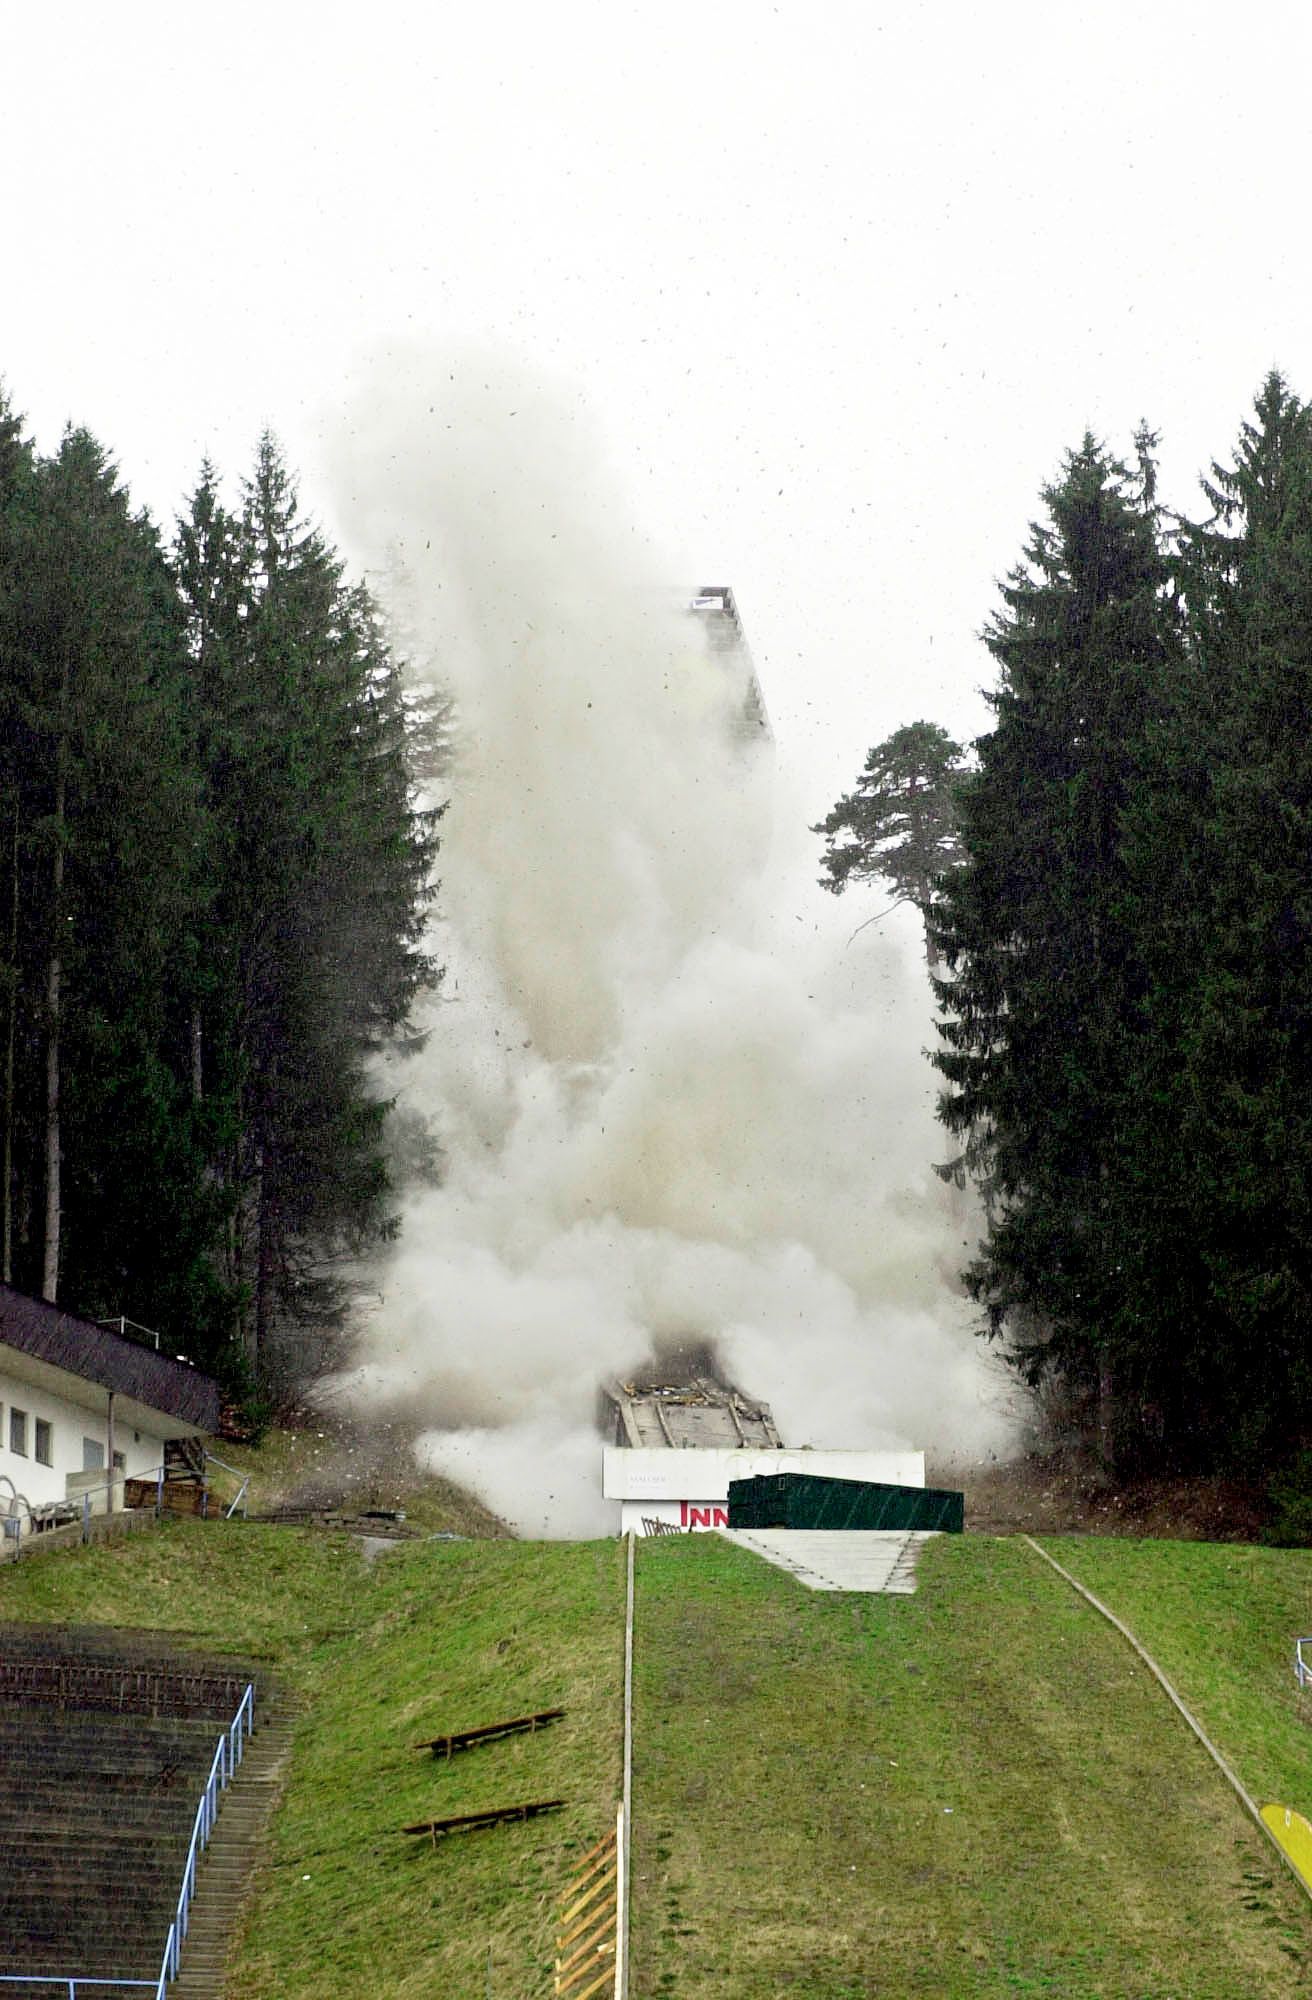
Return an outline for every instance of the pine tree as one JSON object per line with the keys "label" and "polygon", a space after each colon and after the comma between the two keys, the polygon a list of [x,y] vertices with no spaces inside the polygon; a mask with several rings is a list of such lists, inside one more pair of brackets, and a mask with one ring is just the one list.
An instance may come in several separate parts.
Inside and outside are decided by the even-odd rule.
{"label": "pine tree", "polygon": [[178,541],[178,575],[189,624],[207,781],[207,819],[218,885],[209,923],[222,938],[222,974],[205,1004],[208,1085],[223,1102],[229,1142],[220,1172],[231,1196],[231,1274],[244,1299],[242,1335],[251,1370],[268,1374],[274,1335],[290,1321],[331,1327],[342,1302],[332,1264],[389,1227],[383,1129],[387,1108],[369,1084],[369,1054],[400,1025],[430,969],[421,947],[422,914],[433,841],[431,823],[414,810],[399,684],[366,591],[346,586],[339,561],[300,515],[296,491],[273,439],[264,438],[239,521],[224,515],[207,472]]}
{"label": "pine tree", "polygon": [[[153,527],[134,513],[103,448],[85,431],[69,430],[54,458],[34,464],[25,532],[8,599],[20,643],[11,656],[8,693],[23,739],[21,821],[15,868],[18,920],[12,927],[26,1042],[16,1053],[13,1093],[16,1209],[23,1219],[10,1262],[14,1278],[52,1298],[71,1294],[81,1310],[125,1310],[138,1319],[184,1308],[191,1316],[211,1287],[204,1273],[208,1205],[179,1087],[173,999],[193,891],[196,793],[182,728],[181,635],[173,593]],[[161,1209],[174,1215],[174,1228],[160,1230]]]}
{"label": "pine tree", "polygon": [[28,1055],[39,1033],[37,1004],[23,950],[28,928],[30,821],[34,711],[30,695],[31,659],[19,610],[21,580],[29,554],[35,508],[35,459],[31,443],[22,436],[22,422],[0,390],[0,853],[3,857],[3,985],[3,1137],[0,1154],[0,1277],[8,1284],[14,1279],[17,1238],[28,1233],[32,1192],[23,1124],[22,1088],[26,1078]]}
{"label": "pine tree", "polygon": [[940,1115],[969,1145],[969,1159],[992,1193],[987,1236],[966,1277],[993,1334],[1007,1336],[1011,1356],[1032,1382],[1050,1374],[1098,1396],[1109,1441],[1112,1414],[1132,1409],[1143,1388],[1147,1358],[1134,1295],[1121,1270],[1129,1189],[1125,1111],[1139,1084],[1148,984],[1137,940],[1142,917],[1124,867],[1125,820],[1146,775],[1149,746],[1170,716],[1174,647],[1162,560],[1145,487],[1087,437],[1043,496],[1047,508],[984,636],[1001,670],[994,730],[975,745],[980,765],[961,790],[962,866],[948,875],[929,926],[953,976],[935,982],[943,1014],[936,1064],[947,1080]]}
{"label": "pine tree", "polygon": [[1312,1047],[1312,418],[1274,371],[1263,384],[1230,466],[1216,465],[1204,488],[1212,518],[1185,531],[1182,570],[1198,693],[1190,774],[1200,805],[1190,873],[1192,931],[1183,938],[1191,969],[1182,1017],[1178,1118],[1194,1220],[1205,1245],[1206,1286],[1195,1320],[1201,1336],[1183,1365],[1201,1428],[1253,1451],[1301,1434],[1312,1411],[1312,1113],[1306,1090]]}
{"label": "pine tree", "polygon": [[[854,881],[884,880],[896,892],[893,907],[909,901],[927,917],[939,879],[959,858],[955,789],[963,770],[962,748],[937,724],[921,721],[902,727],[870,750],[854,792],[842,796],[823,821],[810,829],[826,838],[821,885],[839,895]],[[931,969],[938,961],[931,931],[926,929],[926,949]]]}

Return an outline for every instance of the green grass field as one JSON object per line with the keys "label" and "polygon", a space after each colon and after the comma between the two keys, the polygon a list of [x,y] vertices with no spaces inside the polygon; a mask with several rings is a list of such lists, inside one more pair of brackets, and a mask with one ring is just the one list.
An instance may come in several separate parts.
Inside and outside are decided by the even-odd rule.
{"label": "green grass field", "polygon": [[[409,1543],[367,1565],[357,1538],[296,1529],[177,1521],[111,1544],[30,1558],[0,1573],[0,1617],[132,1625],[172,1630],[199,1647],[266,1656],[302,1705],[285,1796],[275,1822],[267,1863],[257,1879],[230,1991],[246,2000],[432,2000],[485,2000],[489,1951],[497,1999],[550,1991],[557,1896],[574,1859],[612,1827],[619,1788],[624,1579],[620,1544]],[[424,1737],[563,1704],[569,1713],[550,1729],[438,1762],[410,1747]],[[400,1834],[404,1823],[558,1795],[568,1809],[531,1822],[429,1842]]]}
{"label": "green grass field", "polygon": [[[954,1536],[930,1544],[913,1598],[816,1595],[714,1536],[640,1544],[637,1589],[633,2000],[912,2000],[1036,1994],[1080,2000],[1263,2000],[1312,1990],[1312,1909],[1125,1643],[1020,1541]],[[164,1628],[197,1647],[265,1657],[302,1706],[286,1792],[251,1900],[230,1991],[243,2000],[486,2000],[512,2000],[549,1995],[556,1898],[573,1859],[608,1830],[618,1792],[624,1552],[618,1544],[414,1541],[367,1564],[358,1540],[335,1532],[175,1521],[111,1544],[42,1555],[0,1570],[0,1617]],[[1076,1538],[1047,1545],[1137,1631],[1253,1792],[1312,1811],[1311,1714],[1289,1671],[1292,1636],[1312,1619],[1312,1554],[1220,1545]],[[570,1713],[557,1727],[436,1764],[410,1747],[424,1736],[561,1703]],[[398,1833],[406,1821],[557,1794],[570,1802],[561,1815],[430,1844]]]}
{"label": "green grass field", "polygon": [[[1022,1995],[1108,2000],[1246,2000],[1305,1991],[1312,1962],[1312,1909],[1126,1644],[1020,1541],[948,1537],[929,1545],[914,1598],[852,1598],[813,1594],[715,1537],[650,1542],[639,1549],[633,1995],[636,2000],[763,2000],[796,1992],[813,2000]],[[1129,1559],[1144,1599],[1161,1604],[1163,1626],[1196,1631],[1195,1587],[1229,1607],[1231,1756],[1254,1779],[1279,1738],[1282,1780],[1293,1789],[1300,1727],[1270,1626],[1310,1577],[1303,1559],[1226,1547],[1082,1543],[1093,1587],[1120,1609],[1119,1562]],[[1289,1732],[1277,1733],[1267,1695],[1273,1676]],[[1171,1610],[1162,1579],[1184,1580]],[[1300,1802],[1312,1802],[1307,1755]]]}
{"label": "green grass field", "polygon": [[1040,1544],[1126,1623],[1163,1671],[1259,1805],[1277,1800],[1312,1817],[1312,1694],[1298,1691],[1293,1671],[1294,1637],[1312,1631],[1312,1551],[1274,1549],[1247,1545],[1045,1537]]}

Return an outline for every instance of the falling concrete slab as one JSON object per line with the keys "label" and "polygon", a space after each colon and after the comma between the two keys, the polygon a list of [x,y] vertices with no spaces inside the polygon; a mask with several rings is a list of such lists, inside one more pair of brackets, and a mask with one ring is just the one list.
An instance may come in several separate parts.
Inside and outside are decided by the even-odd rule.
{"label": "falling concrete slab", "polygon": [[915,1592],[915,1565],[921,1546],[934,1538],[934,1531],[757,1529],[747,1530],[719,1529],[725,1538],[789,1573],[809,1589],[851,1592],[906,1594]]}

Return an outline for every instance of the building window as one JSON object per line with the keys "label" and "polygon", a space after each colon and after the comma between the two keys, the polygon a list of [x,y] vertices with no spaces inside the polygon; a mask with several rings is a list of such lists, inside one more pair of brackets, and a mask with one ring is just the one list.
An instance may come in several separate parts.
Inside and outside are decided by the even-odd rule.
{"label": "building window", "polygon": [[84,1436],[82,1441],[83,1467],[84,1472],[104,1469],[104,1446],[100,1441]]}
{"label": "building window", "polygon": [[27,1412],[11,1407],[9,1417],[9,1446],[12,1453],[27,1456]]}
{"label": "building window", "polygon": [[52,1427],[51,1422],[37,1418],[34,1422],[34,1457],[38,1463],[48,1467],[53,1465],[52,1440]]}

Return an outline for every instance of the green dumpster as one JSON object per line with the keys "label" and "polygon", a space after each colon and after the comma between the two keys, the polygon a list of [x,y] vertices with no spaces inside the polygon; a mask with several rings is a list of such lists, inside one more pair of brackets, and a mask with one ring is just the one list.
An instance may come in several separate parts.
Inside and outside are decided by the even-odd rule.
{"label": "green dumpster", "polygon": [[761,1528],[963,1532],[964,1498],[962,1492],[815,1476],[790,1472],[731,1481],[727,1492],[730,1529]]}

